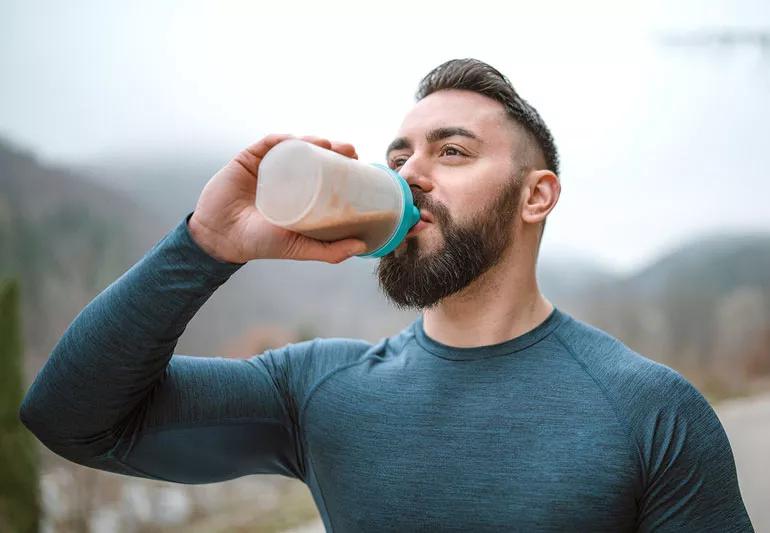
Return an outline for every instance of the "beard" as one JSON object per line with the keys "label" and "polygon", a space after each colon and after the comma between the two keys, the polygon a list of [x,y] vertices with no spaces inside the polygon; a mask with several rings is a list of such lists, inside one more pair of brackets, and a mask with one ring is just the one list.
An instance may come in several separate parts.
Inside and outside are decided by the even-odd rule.
{"label": "beard", "polygon": [[381,291],[401,310],[433,308],[443,299],[464,289],[499,262],[512,240],[511,222],[516,212],[522,184],[515,175],[487,206],[478,213],[467,224],[459,224],[453,220],[445,205],[434,202],[418,189],[413,191],[414,204],[419,208],[427,210],[435,217],[433,222],[443,235],[443,247],[430,253],[421,252],[418,234],[406,239],[406,250],[398,249],[381,258],[376,271]]}

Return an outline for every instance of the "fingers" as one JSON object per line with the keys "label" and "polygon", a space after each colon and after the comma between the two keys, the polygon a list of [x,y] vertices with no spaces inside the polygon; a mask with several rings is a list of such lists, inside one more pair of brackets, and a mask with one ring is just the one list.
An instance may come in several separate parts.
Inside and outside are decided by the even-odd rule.
{"label": "fingers", "polygon": [[[260,161],[272,147],[285,140],[296,137],[290,134],[271,134],[244,149],[249,154]],[[359,159],[353,144],[348,143],[334,142],[324,138],[316,136],[302,136],[300,139],[333,151],[350,158]]]}
{"label": "fingers", "polygon": [[295,137],[290,134],[271,134],[251,145],[244,150],[258,159],[262,159],[271,148],[283,141]]}
{"label": "fingers", "polygon": [[313,136],[303,136],[301,139],[333,151],[350,158],[358,159],[358,156],[353,145],[349,143],[334,142],[324,138]]}
{"label": "fingers", "polygon": [[348,143],[344,143],[332,142],[331,149],[336,152],[346,156],[355,159],[359,159],[355,149],[353,145]]}
{"label": "fingers", "polygon": [[[235,156],[234,160],[246,169],[256,177],[259,164],[268,151],[279,143],[296,137],[291,134],[271,134],[244,149]],[[331,150],[354,159],[359,159],[354,146],[348,143],[331,142],[327,139],[315,136],[303,136],[300,139],[314,144],[323,148]]]}
{"label": "fingers", "polygon": [[357,239],[348,239],[331,242],[326,242],[302,236],[297,241],[289,259],[300,260],[313,260],[336,264],[356,255],[364,253],[367,248],[366,244],[362,241]]}
{"label": "fingers", "polygon": [[326,149],[332,149],[332,143],[327,139],[315,136],[304,136],[300,138],[300,139],[311,143]]}

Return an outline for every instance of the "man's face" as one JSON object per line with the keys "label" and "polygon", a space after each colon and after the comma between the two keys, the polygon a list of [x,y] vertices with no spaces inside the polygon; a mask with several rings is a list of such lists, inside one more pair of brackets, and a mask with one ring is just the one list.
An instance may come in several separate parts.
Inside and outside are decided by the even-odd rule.
{"label": "man's face", "polygon": [[512,160],[518,137],[501,104],[480,94],[468,91],[444,90],[432,94],[418,102],[404,120],[395,141],[390,146],[387,156],[389,166],[399,172],[410,184],[416,205],[430,221],[419,232],[412,231],[397,249],[381,259],[377,269],[381,289],[399,308],[420,309],[433,307],[444,298],[462,290],[497,263],[511,244],[520,193],[519,162]]}

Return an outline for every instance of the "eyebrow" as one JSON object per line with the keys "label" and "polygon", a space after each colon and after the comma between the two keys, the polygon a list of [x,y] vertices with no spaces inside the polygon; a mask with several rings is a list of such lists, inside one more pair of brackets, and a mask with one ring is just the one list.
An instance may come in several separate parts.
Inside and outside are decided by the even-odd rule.
{"label": "eyebrow", "polygon": [[[443,127],[429,131],[426,135],[426,141],[430,144],[454,136],[463,136],[475,140],[479,142],[483,142],[476,134],[462,127]],[[412,144],[406,137],[398,137],[388,147],[386,151],[386,160],[392,151],[404,149],[412,149]]]}

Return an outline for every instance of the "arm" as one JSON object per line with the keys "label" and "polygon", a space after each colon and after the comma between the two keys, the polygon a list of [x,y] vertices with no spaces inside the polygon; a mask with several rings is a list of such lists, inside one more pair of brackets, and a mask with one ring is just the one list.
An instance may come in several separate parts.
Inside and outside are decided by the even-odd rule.
{"label": "arm", "polygon": [[[248,361],[173,356],[174,347],[189,321],[212,293],[244,264],[253,259],[317,260],[336,264],[365,250],[365,242],[352,238],[325,243],[270,224],[254,207],[259,163],[268,150],[291,135],[270,135],[241,151],[207,182],[193,212],[137,263],[82,310],[64,334],[27,393],[20,410],[21,419],[34,434],[53,451],[80,464],[121,473],[185,482],[207,482],[228,479],[250,473],[272,472],[301,477],[302,471],[296,425],[295,406],[284,363],[292,359],[302,361],[314,342],[291,345]],[[353,146],[312,137],[304,139],[347,156],[356,157]]]}
{"label": "arm", "polygon": [[753,528],[743,502],[738,483],[733,455],[728,438],[716,414],[703,396],[678,373],[671,389],[672,403],[649,414],[647,430],[642,437],[642,451],[647,463],[647,484],[640,503],[639,531],[695,531],[752,532]]}
{"label": "arm", "polygon": [[[20,414],[25,425],[51,450],[74,462],[114,472],[182,482],[211,482],[259,472],[301,476],[293,418],[269,370],[272,351],[247,361],[172,355],[176,343],[189,321],[214,291],[243,265],[220,261],[206,254],[190,236],[187,224],[190,214],[136,264],[81,311],[63,335],[24,398]],[[283,348],[294,351],[310,347],[310,342]]]}

